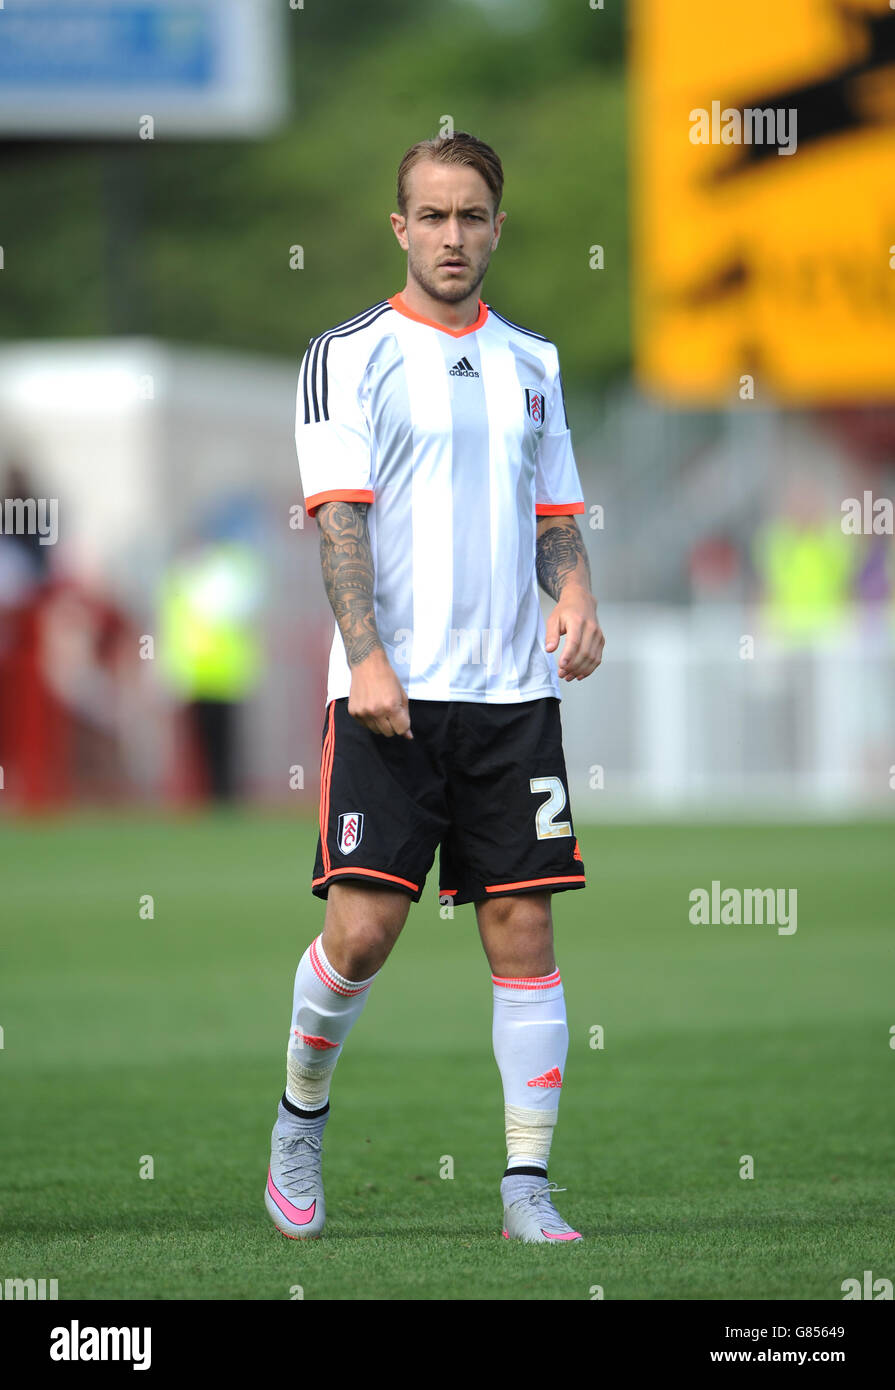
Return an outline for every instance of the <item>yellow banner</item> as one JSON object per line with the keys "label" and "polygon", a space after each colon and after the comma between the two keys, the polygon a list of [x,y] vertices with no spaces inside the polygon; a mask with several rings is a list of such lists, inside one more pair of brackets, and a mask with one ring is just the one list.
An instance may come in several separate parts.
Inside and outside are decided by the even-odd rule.
{"label": "yellow banner", "polygon": [[710,404],[749,398],[749,377],[756,401],[810,404],[895,398],[895,8],[883,0],[632,0],[632,212],[635,356],[640,385],[682,404]]}

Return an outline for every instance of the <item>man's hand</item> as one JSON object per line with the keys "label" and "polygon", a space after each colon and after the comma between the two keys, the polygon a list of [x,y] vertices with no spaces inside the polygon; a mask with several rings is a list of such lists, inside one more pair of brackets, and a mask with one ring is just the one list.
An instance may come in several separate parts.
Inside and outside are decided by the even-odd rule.
{"label": "man's hand", "polygon": [[397,735],[412,739],[410,724],[408,697],[382,648],[378,648],[352,668],[351,685],[348,703],[348,713],[373,732],[388,737]]}
{"label": "man's hand", "polygon": [[546,651],[551,652],[557,648],[561,636],[565,635],[565,642],[558,666],[558,677],[567,681],[584,679],[593,672],[601,662],[605,640],[597,618],[596,601],[587,589],[568,583],[563,588],[559,601],[550,614],[546,626]]}

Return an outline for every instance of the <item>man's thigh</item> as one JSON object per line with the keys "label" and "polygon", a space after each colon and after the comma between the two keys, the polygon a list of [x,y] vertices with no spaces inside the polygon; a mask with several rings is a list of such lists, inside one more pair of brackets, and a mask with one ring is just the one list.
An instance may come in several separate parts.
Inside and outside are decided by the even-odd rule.
{"label": "man's thigh", "polygon": [[412,900],[406,892],[350,881],[332,883],[328,893],[322,942],[327,959],[335,970],[349,980],[366,980],[382,967],[404,927]]}

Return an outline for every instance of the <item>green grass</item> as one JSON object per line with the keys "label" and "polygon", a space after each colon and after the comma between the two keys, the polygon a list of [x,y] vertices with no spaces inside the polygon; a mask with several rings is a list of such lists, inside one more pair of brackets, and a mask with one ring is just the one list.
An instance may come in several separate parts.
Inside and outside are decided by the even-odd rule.
{"label": "green grass", "polygon": [[[237,813],[172,821],[130,818],[3,825],[0,1096],[0,1277],[58,1278],[60,1299],[286,1299],[299,1283],[306,1299],[587,1299],[597,1283],[607,1299],[840,1299],[843,1278],[893,1276],[892,1161],[892,828],[885,826],[588,828],[580,836],[590,887],[553,899],[571,1042],[550,1173],[565,1188],[559,1208],[588,1238],[572,1247],[524,1247],[501,1240],[498,1186],[504,1163],[501,1089],[490,1046],[491,984],[470,906],[440,919],[434,874],[338,1063],[326,1139],[328,1226],[321,1242],[287,1242],[274,1231],[261,1203],[275,1106],[282,1089],[295,964],[324,915],[308,888],[316,829],[307,821]],[[691,926],[688,892],[716,878],[725,886],[798,888],[798,932],[785,938],[768,926]],[[754,1180],[738,1177],[742,1154],[754,1156]],[[142,894],[155,896],[154,920],[140,919]],[[154,1179],[138,1178],[141,1155],[154,1158]],[[440,1157],[454,1157],[454,1180],[439,1178]],[[604,1049],[589,1047],[591,1025],[605,1028]]]}

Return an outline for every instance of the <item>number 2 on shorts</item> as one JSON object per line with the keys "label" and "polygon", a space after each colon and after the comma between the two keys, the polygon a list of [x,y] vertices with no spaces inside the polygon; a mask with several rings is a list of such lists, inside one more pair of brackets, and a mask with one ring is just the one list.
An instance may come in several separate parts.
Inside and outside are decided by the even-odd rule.
{"label": "number 2 on shorts", "polygon": [[549,799],[541,803],[537,809],[535,818],[537,839],[542,839],[572,836],[572,826],[568,820],[557,822],[553,818],[565,809],[567,799],[566,792],[561,779],[555,776],[530,778],[530,788],[533,793],[542,792],[550,792]]}

